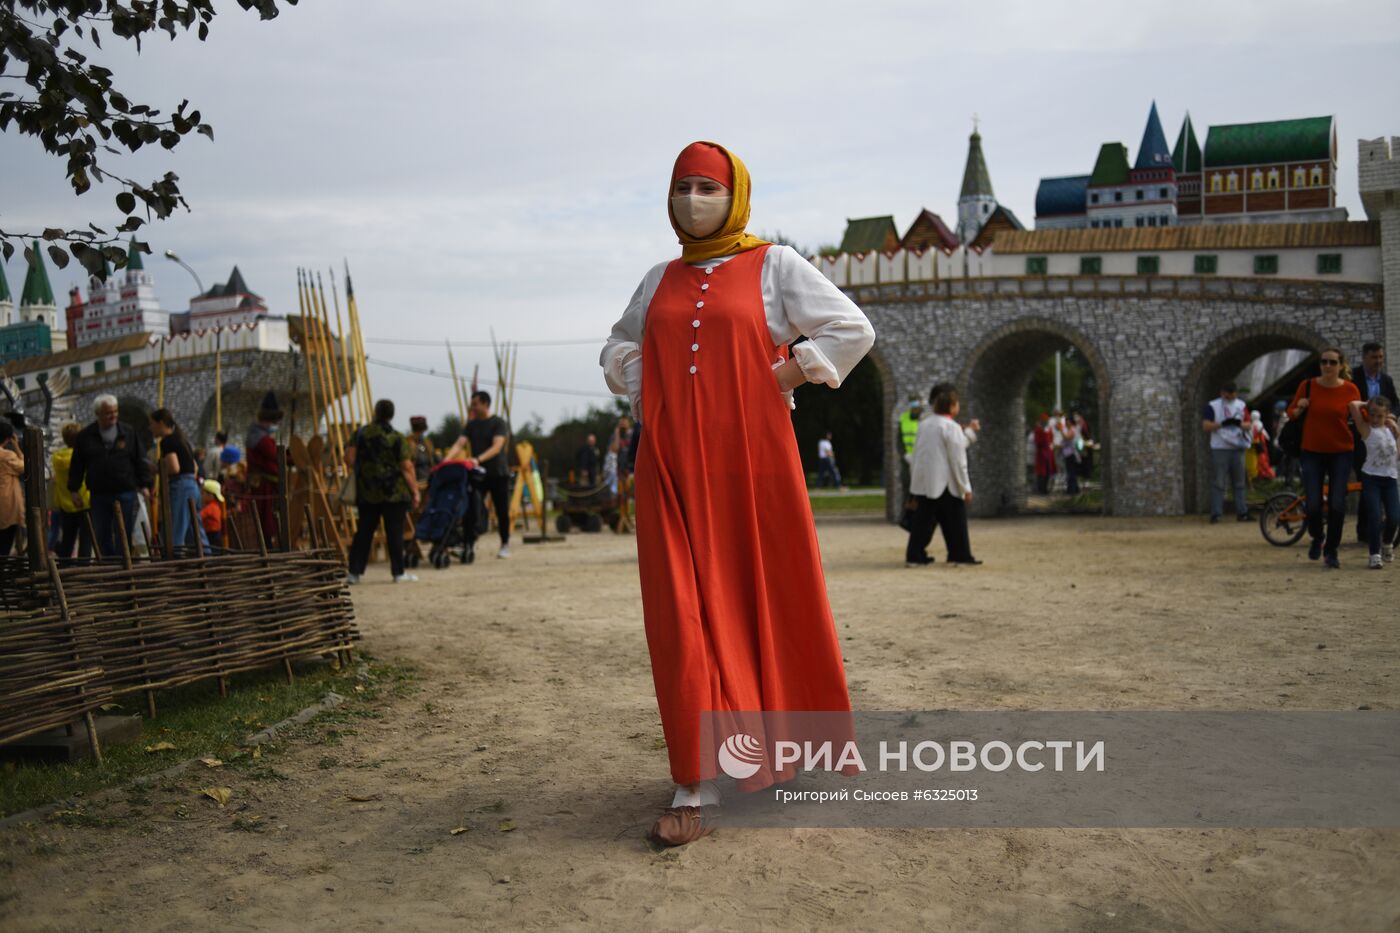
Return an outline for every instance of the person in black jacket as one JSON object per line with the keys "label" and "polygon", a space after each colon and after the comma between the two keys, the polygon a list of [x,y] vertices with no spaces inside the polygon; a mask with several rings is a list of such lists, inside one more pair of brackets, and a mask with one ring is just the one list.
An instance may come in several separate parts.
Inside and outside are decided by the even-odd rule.
{"label": "person in black jacket", "polygon": [[120,506],[129,539],[138,515],[138,495],[149,499],[152,483],[152,471],[143,443],[133,428],[118,421],[118,403],[113,395],[101,395],[94,402],[95,421],[80,432],[75,439],[68,481],[69,490],[76,493],[86,481],[91,497],[90,506],[99,549],[104,556],[118,556],[121,552],[114,509]]}
{"label": "person in black jacket", "polygon": [[[1400,411],[1400,401],[1393,378],[1385,370],[1385,348],[1378,342],[1371,341],[1362,346],[1362,366],[1351,376],[1360,393],[1360,398],[1363,403],[1376,396],[1385,397],[1390,401],[1391,411]],[[1365,459],[1365,444],[1353,425],[1355,469],[1359,475]],[[1356,529],[1358,542],[1368,542],[1365,511],[1358,512]]]}

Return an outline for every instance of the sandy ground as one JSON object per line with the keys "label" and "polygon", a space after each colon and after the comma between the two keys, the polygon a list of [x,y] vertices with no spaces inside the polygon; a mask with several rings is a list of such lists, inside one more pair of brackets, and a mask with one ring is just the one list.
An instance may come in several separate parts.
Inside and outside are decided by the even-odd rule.
{"label": "sandy ground", "polygon": [[[682,850],[654,852],[642,837],[670,790],[642,631],[634,540],[606,533],[546,546],[515,545],[513,560],[493,560],[494,544],[475,566],[423,572],[419,585],[392,587],[382,566],[355,593],[368,648],[381,659],[411,661],[421,672],[421,689],[324,744],[296,746],[273,759],[287,781],[255,783],[229,774],[239,800],[252,801],[265,831],[234,832],[225,816],[186,826],[170,819],[87,829],[48,825],[0,833],[0,926],[14,930],[633,928],[1223,929],[1395,930],[1400,923],[1400,831],[725,830]],[[1281,551],[1264,543],[1255,525],[1206,526],[1200,519],[1041,518],[974,523],[972,536],[984,567],[905,569],[899,531],[876,520],[833,519],[820,525],[828,583],[857,709],[1312,709],[1397,708],[1400,564],[1369,574],[1356,547],[1344,550],[1342,572],[1324,573],[1297,547]]]}

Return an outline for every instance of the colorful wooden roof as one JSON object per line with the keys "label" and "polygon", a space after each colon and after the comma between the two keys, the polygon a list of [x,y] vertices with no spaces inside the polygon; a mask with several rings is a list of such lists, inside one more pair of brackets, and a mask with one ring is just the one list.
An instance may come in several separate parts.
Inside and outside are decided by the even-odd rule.
{"label": "colorful wooden roof", "polygon": [[1129,183],[1130,171],[1127,148],[1124,144],[1115,142],[1102,144],[1088,184],[1092,186],[1120,185]]}
{"label": "colorful wooden roof", "polygon": [[983,196],[994,197],[990,176],[982,150],[980,133],[974,130],[969,139],[969,148],[961,190],[960,199]]}
{"label": "colorful wooden roof", "polygon": [[893,248],[899,244],[899,238],[892,214],[874,217],[847,220],[847,226],[840,245],[840,251],[846,253],[862,253]]}
{"label": "colorful wooden roof", "polygon": [[1202,164],[1202,152],[1188,111],[1172,153],[1172,164],[1177,174],[1185,174],[1200,173]]}
{"label": "colorful wooden roof", "polygon": [[1134,168],[1140,169],[1165,167],[1172,165],[1172,158],[1154,101],[1151,106],[1148,119],[1141,142]]}
{"label": "colorful wooden roof", "polygon": [[1087,189],[1090,178],[1089,174],[1041,179],[1037,191],[1035,203],[1035,214],[1036,218],[1084,214],[1086,210]]}
{"label": "colorful wooden roof", "polygon": [[1333,158],[1334,118],[1329,116],[1288,120],[1218,126],[1209,128],[1204,151],[1204,166],[1211,167],[1307,161],[1327,161]]}
{"label": "colorful wooden roof", "polygon": [[34,240],[32,247],[33,262],[29,265],[22,291],[20,306],[39,305],[55,305],[55,300],[38,240]]}
{"label": "colorful wooden roof", "polygon": [[995,251],[1000,254],[1049,253],[1148,252],[1152,251],[1356,247],[1378,246],[1381,240],[1378,222],[1339,221],[1333,222],[1267,224],[1210,224],[1164,227],[1050,229],[1002,232],[996,238]]}

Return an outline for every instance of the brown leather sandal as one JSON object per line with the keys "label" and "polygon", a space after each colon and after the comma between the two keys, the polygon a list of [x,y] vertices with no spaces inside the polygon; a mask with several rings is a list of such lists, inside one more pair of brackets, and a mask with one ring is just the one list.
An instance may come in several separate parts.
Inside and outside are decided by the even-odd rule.
{"label": "brown leather sandal", "polygon": [[661,846],[681,846],[705,837],[713,832],[719,808],[712,806],[683,806],[667,808],[656,820],[647,836],[648,840]]}

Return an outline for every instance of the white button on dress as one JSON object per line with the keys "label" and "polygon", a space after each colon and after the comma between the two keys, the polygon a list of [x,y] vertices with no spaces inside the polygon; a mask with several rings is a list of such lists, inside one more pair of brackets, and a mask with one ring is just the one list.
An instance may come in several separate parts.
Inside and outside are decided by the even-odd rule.
{"label": "white button on dress", "polygon": [[693,343],[691,347],[692,352],[698,351],[699,347],[698,343]]}
{"label": "white button on dress", "polygon": [[700,325],[700,319],[696,319],[692,321],[692,327],[697,329]]}
{"label": "white button on dress", "polygon": [[698,301],[696,304],[696,308],[699,309],[699,308],[703,308],[704,304],[704,301]]}
{"label": "white button on dress", "polygon": [[706,291],[709,287],[709,283],[703,283],[700,287],[702,291]]}
{"label": "white button on dress", "polygon": [[696,366],[692,365],[689,369],[690,374],[695,374],[697,370]]}

